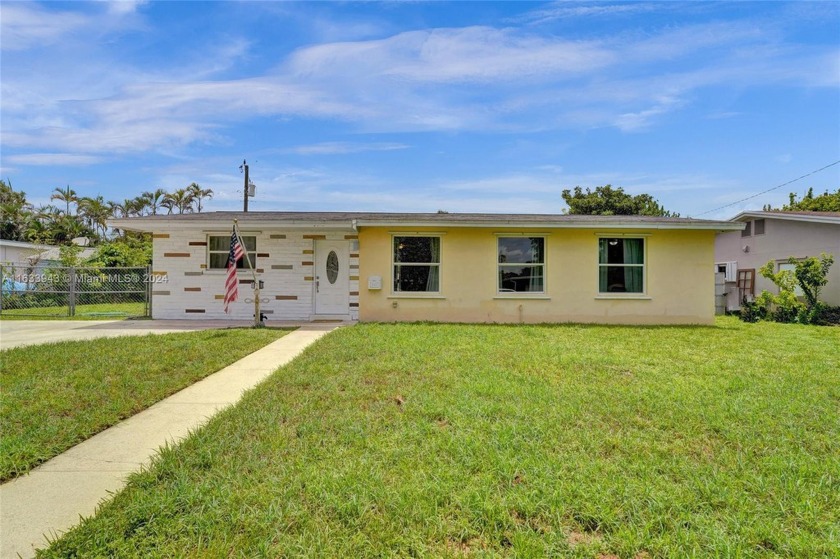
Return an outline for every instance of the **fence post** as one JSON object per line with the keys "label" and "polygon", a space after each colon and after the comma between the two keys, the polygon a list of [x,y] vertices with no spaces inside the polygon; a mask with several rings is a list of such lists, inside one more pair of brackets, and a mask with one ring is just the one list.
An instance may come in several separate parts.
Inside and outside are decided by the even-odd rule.
{"label": "fence post", "polygon": [[68,298],[68,317],[75,317],[75,301],[76,279],[76,271],[75,267],[70,267],[69,270]]}
{"label": "fence post", "polygon": [[153,286],[152,275],[152,265],[147,265],[146,270],[146,283],[146,317],[151,318],[152,316],[152,290]]}

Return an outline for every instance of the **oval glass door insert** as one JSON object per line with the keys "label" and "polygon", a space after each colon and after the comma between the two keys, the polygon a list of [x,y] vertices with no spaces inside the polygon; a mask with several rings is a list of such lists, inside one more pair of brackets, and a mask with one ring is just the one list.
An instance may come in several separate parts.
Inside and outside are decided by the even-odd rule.
{"label": "oval glass door insert", "polygon": [[332,251],[327,255],[326,266],[327,277],[330,284],[334,284],[337,280],[339,269],[339,261],[337,255],[335,251]]}

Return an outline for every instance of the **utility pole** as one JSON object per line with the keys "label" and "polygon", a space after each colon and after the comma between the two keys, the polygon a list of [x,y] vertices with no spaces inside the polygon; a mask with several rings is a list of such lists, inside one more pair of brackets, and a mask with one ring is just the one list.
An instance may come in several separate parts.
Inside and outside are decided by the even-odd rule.
{"label": "utility pole", "polygon": [[248,211],[249,184],[249,167],[244,159],[242,167],[244,170],[244,186],[243,190],[244,196],[244,212]]}

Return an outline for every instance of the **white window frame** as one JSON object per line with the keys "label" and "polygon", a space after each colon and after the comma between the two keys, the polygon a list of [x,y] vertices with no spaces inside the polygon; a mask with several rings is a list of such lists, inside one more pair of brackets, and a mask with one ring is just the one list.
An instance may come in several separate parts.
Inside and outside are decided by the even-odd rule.
{"label": "white window frame", "polygon": [[[597,275],[597,292],[599,298],[647,298],[648,272],[647,273],[648,261],[648,240],[649,234],[599,234],[596,249]],[[642,270],[642,290],[631,292],[619,292],[601,291],[600,284],[600,276],[601,268],[605,266],[608,267],[640,267]],[[602,240],[607,241],[610,239],[631,240],[640,240],[643,242],[642,249],[642,264],[622,264],[600,263],[600,244]]]}
{"label": "white window frame", "polygon": [[[442,285],[443,281],[442,274],[443,247],[442,234],[438,233],[409,233],[396,232],[392,233],[389,247],[390,251],[391,268],[390,277],[390,288],[392,296],[405,297],[439,296],[442,292]],[[396,239],[402,237],[425,238],[437,238],[439,251],[437,263],[403,263],[395,262],[395,245]],[[438,270],[438,291],[399,291],[395,289],[395,285],[397,276],[396,271],[396,266],[436,266]]]}
{"label": "white window frame", "polygon": [[[544,295],[547,290],[547,236],[539,234],[497,234],[496,251],[495,255],[496,261],[496,286],[497,294],[505,296],[518,297],[533,295]],[[500,273],[502,266],[542,266],[542,290],[538,291],[503,291],[499,285]],[[524,239],[522,238],[530,239],[539,238],[543,240],[542,256],[543,260],[541,263],[513,262],[508,262],[502,263],[498,261],[499,256],[500,242],[504,239]]]}
{"label": "white window frame", "polygon": [[[207,233],[206,269],[212,271],[226,270],[227,256],[229,255],[230,233]],[[247,244],[246,238],[254,238],[254,248],[251,252],[244,247],[247,257],[250,257],[251,264],[255,269],[257,266],[257,257],[258,247],[256,234],[240,234],[243,243]],[[211,237],[222,237],[226,239],[226,250],[211,250]],[[222,254],[226,255],[224,267],[212,267],[212,263],[211,254]],[[249,269],[248,264],[243,257],[241,267],[237,266],[238,271]]]}

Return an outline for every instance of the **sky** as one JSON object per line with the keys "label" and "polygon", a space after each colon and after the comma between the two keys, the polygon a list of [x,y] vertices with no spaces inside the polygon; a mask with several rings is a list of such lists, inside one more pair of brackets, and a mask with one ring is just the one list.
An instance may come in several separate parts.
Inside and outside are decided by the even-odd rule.
{"label": "sky", "polygon": [[250,211],[413,211],[561,213],[563,189],[611,184],[632,194],[649,193],[667,209],[685,216],[725,220],[744,210],[786,203],[789,193],[840,189],[840,162],[791,184],[758,194],[840,161],[840,2],[490,2],[9,2],[0,0],[0,175],[36,205],[47,204],[52,190],[69,185],[80,195],[119,201],[159,187],[171,191],[196,182],[215,193],[206,211],[241,210],[243,178],[238,167],[247,159],[257,195],[248,202]]}

